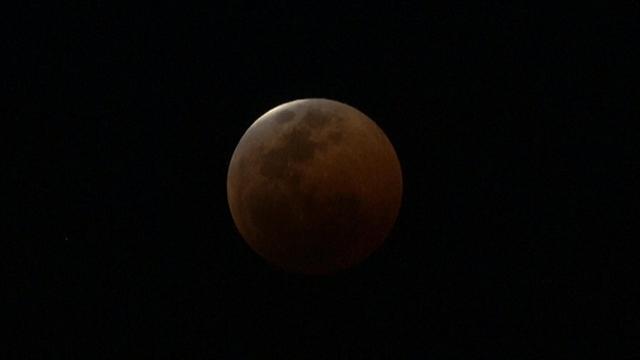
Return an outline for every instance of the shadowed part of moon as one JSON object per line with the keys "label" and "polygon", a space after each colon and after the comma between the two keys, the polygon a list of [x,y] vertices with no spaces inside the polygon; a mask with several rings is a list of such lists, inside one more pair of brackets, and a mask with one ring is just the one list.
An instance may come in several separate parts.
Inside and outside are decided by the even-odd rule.
{"label": "shadowed part of moon", "polygon": [[331,131],[327,136],[328,141],[331,143],[336,144],[340,142],[343,138],[343,134],[338,131]]}
{"label": "shadowed part of moon", "polygon": [[262,116],[243,136],[234,153],[229,169],[227,185],[230,209],[239,231],[252,248],[270,262],[288,270],[304,273],[329,273],[347,268],[361,261],[381,244],[391,228],[399,210],[402,187],[400,167],[392,146],[382,131],[363,114],[345,104],[323,99],[310,99],[284,104]]}
{"label": "shadowed part of moon", "polygon": [[[251,194],[252,201],[247,209],[252,225],[261,231],[257,235],[257,242],[253,245],[259,253],[277,263],[284,263],[291,269],[304,272],[305,269],[322,269],[329,264],[338,263],[346,266],[352,254],[345,251],[341,245],[349,243],[357,234],[358,229],[354,220],[358,215],[361,201],[352,194],[338,194],[328,199],[322,200],[302,192],[290,194],[277,190],[269,193],[257,192]],[[271,244],[265,240],[277,238],[278,242]],[[289,200],[288,206],[283,206],[283,199]],[[303,213],[306,217],[297,217]]]}

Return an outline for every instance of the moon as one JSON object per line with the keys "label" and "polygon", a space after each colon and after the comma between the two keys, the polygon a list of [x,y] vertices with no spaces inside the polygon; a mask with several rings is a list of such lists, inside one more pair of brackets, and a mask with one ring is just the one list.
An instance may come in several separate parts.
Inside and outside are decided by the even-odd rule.
{"label": "moon", "polygon": [[286,271],[307,274],[330,274],[352,267],[361,262],[382,245],[394,225],[401,206],[402,188],[401,166],[393,146],[383,131],[367,116],[355,108],[343,103],[327,99],[314,98],[296,100],[279,105],[260,116],[246,131],[237,145],[230,161],[227,178],[227,191],[229,208],[237,229],[248,245],[268,262]]}

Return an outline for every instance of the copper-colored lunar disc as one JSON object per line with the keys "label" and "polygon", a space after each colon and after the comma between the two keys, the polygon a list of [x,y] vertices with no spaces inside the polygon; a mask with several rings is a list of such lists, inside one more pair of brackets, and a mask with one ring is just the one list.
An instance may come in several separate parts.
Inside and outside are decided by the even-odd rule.
{"label": "copper-colored lunar disc", "polygon": [[269,262],[289,271],[310,274],[327,274],[348,268],[362,261],[381,245],[392,228],[400,208],[402,192],[401,168],[394,148],[382,130],[364,114],[351,106],[336,101],[324,99],[304,99],[285,103],[270,110],[255,121],[241,138],[232,156],[228,171],[227,186],[228,200],[232,216],[240,233],[250,247]]}

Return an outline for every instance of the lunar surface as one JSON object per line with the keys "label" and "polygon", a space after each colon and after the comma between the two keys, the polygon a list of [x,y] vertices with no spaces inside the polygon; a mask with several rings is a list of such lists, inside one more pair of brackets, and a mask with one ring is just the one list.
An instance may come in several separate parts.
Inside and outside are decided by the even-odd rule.
{"label": "lunar surface", "polygon": [[361,262],[382,244],[393,226],[401,206],[402,186],[401,168],[393,146],[380,128],[362,112],[346,104],[326,99],[303,99],[286,103],[271,109],[255,121],[241,138],[232,156],[228,170],[227,185],[228,200],[232,216],[239,232],[251,248],[270,263],[288,271],[309,274],[329,274],[351,267]]}

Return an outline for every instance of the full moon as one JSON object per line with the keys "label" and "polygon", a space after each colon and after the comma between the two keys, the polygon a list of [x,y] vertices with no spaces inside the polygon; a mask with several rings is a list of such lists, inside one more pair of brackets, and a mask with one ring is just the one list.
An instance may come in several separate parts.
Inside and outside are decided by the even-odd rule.
{"label": "full moon", "polygon": [[291,101],[275,107],[258,118],[242,136],[231,158],[227,178],[227,195],[231,214],[238,230],[248,245],[268,262],[287,271],[306,274],[330,274],[349,268],[361,262],[382,245],[394,225],[400,208],[402,193],[402,177],[400,163],[391,142],[375,122],[354,107],[333,100],[313,98]]}

